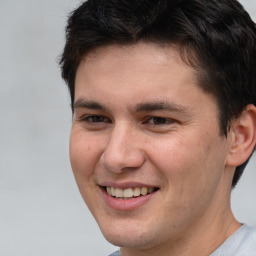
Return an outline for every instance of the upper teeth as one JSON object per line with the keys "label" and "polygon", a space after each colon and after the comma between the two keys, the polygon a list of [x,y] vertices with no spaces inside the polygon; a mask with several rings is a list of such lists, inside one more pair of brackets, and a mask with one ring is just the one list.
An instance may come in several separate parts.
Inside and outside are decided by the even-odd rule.
{"label": "upper teeth", "polygon": [[154,188],[141,187],[121,189],[119,188],[110,187],[106,187],[106,190],[109,195],[120,198],[128,198],[137,197],[141,195],[146,195],[153,192],[154,190]]}

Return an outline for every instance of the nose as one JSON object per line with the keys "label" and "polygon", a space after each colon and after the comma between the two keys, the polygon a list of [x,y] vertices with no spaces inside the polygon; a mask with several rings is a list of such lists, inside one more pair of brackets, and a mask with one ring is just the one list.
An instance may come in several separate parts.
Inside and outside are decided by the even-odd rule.
{"label": "nose", "polygon": [[107,144],[103,153],[100,160],[102,165],[109,171],[116,173],[120,173],[126,170],[136,169],[142,166],[145,160],[144,151],[139,147],[140,141],[138,137],[131,127],[116,126],[111,132],[108,139]]}

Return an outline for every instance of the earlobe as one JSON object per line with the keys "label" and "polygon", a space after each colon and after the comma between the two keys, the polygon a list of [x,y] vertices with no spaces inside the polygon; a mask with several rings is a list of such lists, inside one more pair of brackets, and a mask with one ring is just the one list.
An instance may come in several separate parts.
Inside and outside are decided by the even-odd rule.
{"label": "earlobe", "polygon": [[231,140],[230,146],[229,153],[226,160],[226,165],[233,166],[238,166],[242,164],[249,158],[251,154],[254,149],[256,142],[256,107],[250,103],[237,119],[234,120],[231,125],[230,136],[230,142]]}

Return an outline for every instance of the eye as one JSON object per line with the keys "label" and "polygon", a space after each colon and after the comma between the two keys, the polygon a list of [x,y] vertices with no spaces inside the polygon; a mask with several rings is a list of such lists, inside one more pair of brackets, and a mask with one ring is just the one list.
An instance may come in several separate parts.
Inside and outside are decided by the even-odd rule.
{"label": "eye", "polygon": [[107,118],[103,116],[93,115],[89,115],[91,116],[87,116],[83,118],[84,121],[94,123],[105,122],[109,122],[111,121]]}
{"label": "eye", "polygon": [[99,115],[85,115],[81,117],[78,120],[85,128],[94,130],[105,129],[111,123],[111,119],[105,116]]}
{"label": "eye", "polygon": [[156,116],[150,116],[152,117],[147,117],[143,123],[144,127],[150,131],[156,133],[164,133],[172,131],[177,129],[179,122],[171,118],[168,118]]}
{"label": "eye", "polygon": [[161,117],[153,117],[149,118],[147,122],[151,125],[166,125],[174,122],[174,120]]}

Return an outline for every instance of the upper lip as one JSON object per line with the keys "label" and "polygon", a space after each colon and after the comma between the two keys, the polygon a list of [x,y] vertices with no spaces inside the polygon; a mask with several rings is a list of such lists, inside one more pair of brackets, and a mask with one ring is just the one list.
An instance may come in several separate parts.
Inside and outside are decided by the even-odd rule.
{"label": "upper lip", "polygon": [[131,188],[141,187],[154,188],[159,188],[159,186],[153,185],[137,182],[114,182],[108,181],[110,182],[103,182],[99,184],[99,186],[104,187],[113,187],[122,189]]}

